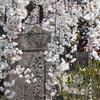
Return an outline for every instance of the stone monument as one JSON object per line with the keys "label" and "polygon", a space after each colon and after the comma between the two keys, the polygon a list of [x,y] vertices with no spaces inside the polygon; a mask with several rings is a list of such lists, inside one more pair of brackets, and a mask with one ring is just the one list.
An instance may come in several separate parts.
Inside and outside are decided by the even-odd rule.
{"label": "stone monument", "polygon": [[[26,83],[24,79],[18,79],[20,78],[16,79],[16,81],[14,87],[11,89],[14,90],[16,92],[16,96],[11,100],[45,100],[46,88],[45,90],[46,74],[46,68],[47,68],[44,54],[43,52],[47,49],[46,44],[51,41],[50,40],[51,36],[49,32],[42,30],[43,29],[39,26],[34,26],[36,27],[33,27],[31,31],[27,33],[22,36],[17,40],[18,44],[18,48],[21,50],[23,50],[23,53],[21,61],[16,63],[17,65],[19,64],[23,67],[27,68],[29,67],[31,69],[35,76],[37,80],[37,82],[29,84]],[[13,76],[9,77],[11,78],[11,79],[15,77]]]}

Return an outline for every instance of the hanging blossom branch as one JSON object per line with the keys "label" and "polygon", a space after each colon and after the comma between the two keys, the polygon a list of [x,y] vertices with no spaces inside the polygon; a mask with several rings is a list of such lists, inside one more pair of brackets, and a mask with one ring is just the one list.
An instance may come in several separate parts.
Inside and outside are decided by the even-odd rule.
{"label": "hanging blossom branch", "polygon": [[[46,87],[50,92],[51,93],[51,97],[55,96],[57,90],[55,89],[55,85],[59,84],[59,80],[58,82],[57,77],[61,77],[62,73],[65,71],[70,69],[70,64],[75,62],[76,58],[73,57],[73,53],[77,50],[77,47],[75,43],[76,38],[76,34],[78,25],[77,25],[79,17],[85,16],[84,17],[84,19],[89,20],[90,24],[90,26],[88,34],[90,36],[90,40],[93,39],[93,43],[91,43],[90,50],[91,50],[91,54],[98,60],[100,60],[100,59],[96,52],[91,47],[96,46],[97,49],[99,49],[100,45],[99,33],[100,29],[99,21],[99,12],[100,8],[99,6],[100,2],[95,0],[93,0],[90,2],[85,0],[83,1],[84,5],[84,11],[81,5],[77,5],[77,2],[70,2],[66,0],[66,2],[62,0],[35,0],[34,1],[36,4],[36,6],[41,5],[43,5],[44,11],[44,19],[42,23],[42,28],[53,33],[51,35],[52,38],[51,43],[48,44],[48,51],[45,52],[46,57],[46,61],[53,63],[49,70],[48,74],[51,80],[47,80]],[[29,0],[5,0],[1,1],[3,5],[7,7],[6,15],[7,17],[7,21],[5,25],[4,26],[4,31],[8,34],[6,35],[2,35],[2,37],[0,37],[0,52],[1,50],[0,58],[1,68],[0,66],[1,79],[6,78],[6,76],[12,73],[14,74],[15,73],[19,75],[19,77],[23,77],[22,73],[24,72],[26,79],[27,77],[26,82],[30,83],[30,79],[32,78],[33,80],[34,74],[28,74],[32,71],[29,69],[22,68],[18,65],[15,69],[12,70],[10,65],[21,59],[20,55],[22,54],[22,50],[21,52],[18,48],[16,48],[17,43],[13,41],[14,39],[18,38],[18,35],[25,32],[26,34],[27,30],[24,29],[26,29],[30,30],[33,27],[35,18],[34,15],[38,13],[36,13],[37,9],[32,11],[29,17],[27,17],[27,12],[25,8],[25,6],[29,4]],[[6,90],[5,94],[8,94],[7,98],[11,98],[13,97],[15,93],[14,91]],[[3,82],[6,87],[8,83],[10,88],[14,83],[14,79],[10,82]],[[70,48],[70,52],[66,53],[65,51],[65,47]],[[28,18],[22,23],[23,19],[27,18],[26,17]],[[65,57],[62,56],[63,54]]]}
{"label": "hanging blossom branch", "polygon": [[[29,2],[28,0],[4,0],[2,1],[0,0],[0,4],[1,2],[3,6],[7,7],[6,14],[7,18],[7,22],[5,24],[3,28],[6,33],[6,35],[2,35],[0,38],[0,79],[4,79],[8,76],[12,74],[16,74],[21,78],[25,78],[27,83],[31,83],[31,80],[33,80],[33,82],[36,82],[36,78],[35,80],[34,75],[29,68],[26,68],[26,70],[23,66],[23,68],[19,65],[16,66],[12,68],[12,64],[13,64],[17,61],[21,60],[22,51],[17,48],[16,47],[17,43],[13,41],[15,40],[14,39],[18,38],[18,35],[22,33],[25,28],[25,23],[23,26],[22,20],[26,18],[27,14],[27,10],[25,8],[27,4],[28,6]],[[15,96],[15,92],[10,90],[11,87],[14,86],[15,82],[16,79],[15,79],[8,81],[4,81],[4,85],[6,88],[6,90],[4,91],[7,98],[11,99],[12,98]],[[2,91],[5,89],[2,87],[0,87]]]}
{"label": "hanging blossom branch", "polygon": [[[97,50],[100,50],[100,1],[98,0],[99,1],[95,0],[90,0],[92,1],[86,0],[88,1],[84,0],[83,3],[85,3],[84,8],[83,14],[83,18],[88,21],[89,25],[88,28],[89,32],[87,33],[89,37],[88,40],[88,45],[89,49],[88,50],[91,62],[94,63],[93,61],[94,59],[100,61],[100,55],[98,55]],[[89,91],[92,91],[90,92],[92,93],[89,92],[89,95],[88,95],[90,99],[93,99],[93,92],[94,92],[93,88],[91,88],[93,84],[93,80],[90,76]],[[94,68],[94,64],[93,63],[91,67],[90,68],[90,72],[93,66],[94,70],[98,70]],[[99,73],[98,71],[97,73]]]}
{"label": "hanging blossom branch", "polygon": [[[51,98],[54,97],[57,92],[56,88],[55,87],[56,85],[60,85],[60,83],[58,79],[56,78],[60,77],[61,78],[64,71],[69,70],[70,70],[70,64],[75,62],[76,60],[77,59],[73,57],[73,53],[77,50],[77,47],[75,43],[77,34],[76,35],[77,29],[78,18],[82,16],[82,8],[78,7],[76,2],[70,2],[66,1],[66,5],[65,7],[65,2],[61,1],[63,0],[56,1],[58,0],[50,0],[46,2],[43,2],[44,14],[45,17],[43,21],[42,26],[44,29],[52,32],[51,37],[51,43],[48,43],[48,51],[45,51],[46,58],[44,59],[48,62],[51,62],[52,64],[52,65],[49,69],[48,76],[50,77],[50,81],[48,78],[46,85],[47,91],[48,89],[51,93]],[[66,47],[71,49],[70,52],[66,53]],[[66,58],[69,59],[67,62]],[[60,91],[62,91],[61,89],[60,87]],[[80,13],[81,11],[81,15]]]}
{"label": "hanging blossom branch", "polygon": [[89,32],[87,33],[89,36],[89,43],[88,41],[89,45],[90,56],[95,58],[95,59],[100,61],[100,57],[97,53],[97,52],[95,51],[100,49],[100,1],[98,0],[99,1],[93,0],[90,1],[88,0],[87,1],[85,0],[84,1],[83,3],[85,3],[84,7],[83,18],[89,22],[89,26],[88,29],[89,27]]}
{"label": "hanging blossom branch", "polygon": [[[23,23],[23,28],[24,26],[23,33],[26,33],[30,31],[37,23],[39,17],[38,13],[39,15],[39,7],[37,5],[36,8],[33,9],[30,13],[30,14],[27,18]],[[35,2],[34,1],[34,3],[35,3]]]}
{"label": "hanging blossom branch", "polygon": [[[65,7],[65,2],[64,2],[61,0],[57,1],[55,0],[51,1],[52,0],[45,2],[42,3],[44,8],[44,15],[45,17],[42,24],[44,29],[45,29],[52,32],[52,37],[51,43],[48,44],[48,51],[45,52],[46,57],[46,61],[51,62],[52,62],[52,65],[49,71],[48,75],[50,76],[51,80],[47,80],[46,87],[51,93],[51,96],[53,96],[55,95],[57,91],[54,86],[57,84],[59,85],[57,78],[59,75],[61,78],[61,74],[66,70],[69,70],[70,67],[69,66],[70,64],[75,62],[76,60],[76,58],[73,58],[73,54],[77,49],[77,47],[75,43],[77,34],[75,33],[79,31],[77,30],[78,24],[77,25],[79,18],[85,18],[83,19],[89,20],[90,25],[89,32],[87,33],[90,37],[89,42],[90,44],[91,40],[93,40],[90,46],[89,45],[89,50],[90,50],[92,55],[97,59],[95,60],[100,60],[100,58],[94,50],[93,47],[95,46],[98,50],[100,46],[100,42],[99,35],[100,37],[99,30],[99,3],[100,5],[99,0],[97,3],[95,0],[90,2],[86,1],[85,2],[84,0],[82,5],[77,5],[77,2],[71,2],[66,1],[66,5],[67,4],[65,8],[64,5]],[[65,52],[65,46],[72,49],[70,51],[66,56],[69,60],[70,58],[69,62],[67,59],[67,61],[62,57],[60,56],[63,55]],[[94,12],[91,12],[91,7],[93,11],[94,9]],[[94,27],[95,23],[97,25]],[[93,15],[93,17],[90,16]],[[88,9],[86,8],[89,7]],[[87,4],[85,3],[87,2]]]}

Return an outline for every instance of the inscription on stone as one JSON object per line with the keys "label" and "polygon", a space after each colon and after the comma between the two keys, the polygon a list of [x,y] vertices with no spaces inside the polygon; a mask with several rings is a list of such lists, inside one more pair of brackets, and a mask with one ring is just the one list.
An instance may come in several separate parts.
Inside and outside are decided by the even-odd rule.
{"label": "inscription on stone", "polygon": [[[25,53],[23,53],[21,61],[16,64],[18,64],[22,66],[23,67],[27,68],[29,67],[32,71],[34,74],[34,75],[37,80],[37,82],[29,84],[25,83],[25,80],[19,79],[16,80],[16,84],[15,85],[12,89],[13,90],[16,92],[16,96],[12,99],[15,100],[44,100],[44,96],[45,90],[44,84],[46,77],[46,73],[45,66],[46,68],[45,64],[46,65],[45,63],[43,51],[46,50],[46,45],[49,41],[50,43],[50,33],[45,32],[44,30],[38,31],[38,33],[34,31],[34,30],[33,28],[30,32],[24,35],[19,39],[17,40],[19,43],[18,48],[20,48]],[[11,76],[11,78],[14,78],[14,76]]]}

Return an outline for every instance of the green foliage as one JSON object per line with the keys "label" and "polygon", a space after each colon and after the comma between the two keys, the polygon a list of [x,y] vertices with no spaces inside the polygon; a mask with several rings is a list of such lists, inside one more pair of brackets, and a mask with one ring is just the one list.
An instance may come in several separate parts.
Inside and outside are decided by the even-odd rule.
{"label": "green foliage", "polygon": [[[90,86],[92,90],[93,94],[93,100],[98,100],[98,97],[100,100],[100,61],[99,61],[93,60],[95,61],[90,61],[88,66],[87,67],[82,65],[82,66],[77,65],[76,68],[77,69],[79,69],[79,71],[69,72],[71,73],[65,72],[62,76],[66,73],[66,74],[68,77],[66,80],[66,86],[70,87],[69,88],[69,90],[70,90],[71,84],[75,84],[77,89],[80,91],[85,87],[85,90],[87,87],[89,91],[89,83],[91,83],[91,86]],[[61,95],[63,95],[64,98],[67,98],[63,100],[88,100],[89,98],[89,94],[86,95],[82,97],[78,96],[74,96],[74,94],[71,94],[72,95],[71,97],[69,92],[69,91],[64,91],[66,90],[62,91],[58,92],[58,96]],[[77,75],[78,77],[81,81],[78,83],[77,82],[78,80],[75,81],[74,77]],[[58,78],[58,81],[59,79],[61,86],[63,81],[61,80],[63,79]],[[60,87],[63,87],[63,88],[62,90],[65,88],[63,86]],[[93,81],[90,81],[91,80]]]}
{"label": "green foliage", "polygon": [[0,95],[0,100],[4,100],[4,97]]}

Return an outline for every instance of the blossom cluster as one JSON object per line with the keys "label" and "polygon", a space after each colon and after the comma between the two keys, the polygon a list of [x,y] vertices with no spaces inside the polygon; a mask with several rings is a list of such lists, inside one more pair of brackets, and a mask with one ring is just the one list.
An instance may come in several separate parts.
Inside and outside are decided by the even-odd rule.
{"label": "blossom cluster", "polygon": [[95,49],[99,50],[100,48],[100,1],[98,0],[99,1],[95,0],[88,1],[85,0],[82,2],[86,4],[82,6],[84,7],[83,15],[83,18],[88,21],[89,24],[88,28],[89,32],[87,32],[88,37],[89,36],[88,40],[89,40],[88,44],[89,48],[89,52],[91,53],[91,58],[93,56],[95,59],[100,61],[100,58],[95,50]]}
{"label": "blossom cluster", "polygon": [[[29,17],[27,14],[27,10],[25,9],[26,5],[28,5],[30,0],[0,0],[0,4],[2,4],[6,9],[5,13],[6,11],[7,20],[3,28],[6,34],[7,35],[2,35],[0,38],[0,78],[3,79],[9,74],[16,74],[21,78],[25,78],[27,83],[31,83],[31,79],[34,83],[38,80],[34,79],[34,75],[30,69],[29,68],[25,69],[24,66],[22,69],[19,65],[14,68],[11,68],[11,65],[15,63],[17,61],[21,60],[20,54],[21,56],[22,52],[22,51],[17,48],[16,47],[17,43],[13,41],[15,40],[14,39],[18,38],[19,34],[26,33],[31,30],[31,29],[36,23],[39,10],[38,5],[42,5],[44,14],[44,18],[41,25],[43,29],[51,32],[51,43],[48,43],[48,50],[44,52],[46,61],[51,63],[51,67],[49,68],[48,75],[50,79],[47,80],[46,87],[49,90],[51,97],[54,97],[57,91],[55,87],[55,85],[60,84],[59,80],[57,80],[57,76],[61,78],[61,76],[64,72],[65,71],[70,70],[70,66],[76,61],[76,59],[73,54],[77,51],[76,39],[77,39],[78,26],[79,18],[82,18],[88,21],[89,24],[88,29],[87,35],[89,36],[88,43],[89,50],[88,50],[92,58],[92,55],[95,59],[100,61],[100,58],[94,48],[95,47],[96,49],[100,49],[100,0],[83,0],[81,4],[78,4],[77,1],[61,0],[34,0],[34,3],[36,3],[36,8],[32,10]],[[12,98],[15,94],[15,92],[8,89],[4,92],[7,96],[7,98]],[[15,81],[15,80],[10,81],[12,82],[8,82],[6,81],[4,82],[4,86],[8,87],[12,87],[14,85]],[[1,89],[3,92],[3,87],[0,87],[0,91]]]}
{"label": "blossom cluster", "polygon": [[[61,78],[61,76],[64,72],[65,71],[70,70],[70,65],[76,61],[76,58],[74,58],[73,54],[77,49],[77,47],[75,43],[77,36],[76,31],[77,33],[77,28],[78,18],[82,16],[81,13],[78,17],[78,15],[80,12],[81,8],[79,7],[77,7],[76,3],[72,2],[70,2],[66,1],[65,4],[62,0],[56,1],[57,0],[53,0],[48,2],[43,3],[44,10],[45,14],[44,13],[45,17],[42,24],[44,29],[45,29],[52,32],[51,37],[51,43],[48,43],[48,51],[44,51],[46,52],[44,54],[46,55],[45,60],[52,63],[51,67],[49,69],[48,76],[50,77],[50,81],[48,78],[46,85],[47,91],[48,89],[51,93],[51,97],[54,97],[57,91],[55,88],[55,86],[60,84],[59,80],[56,79],[59,77]],[[71,9],[67,6],[69,5],[70,7],[72,3],[73,5],[73,7]],[[71,50],[68,52],[66,51],[66,47]],[[76,14],[74,10],[78,11],[76,12]],[[65,60],[68,59],[70,60]],[[63,56],[64,54],[64,58]]]}
{"label": "blossom cluster", "polygon": [[[13,40],[17,38],[18,38],[19,34],[22,34],[24,29],[25,29],[25,25],[22,23],[23,21],[27,16],[27,10],[25,8],[27,4],[28,6],[29,2],[28,0],[0,0],[0,4],[2,4],[6,9],[6,15],[7,19],[5,20],[7,20],[3,27],[4,31],[7,34],[5,35],[0,36],[0,79],[4,79],[8,77],[9,75],[13,74],[17,74],[19,78],[24,78],[26,82],[30,84],[32,80],[33,82],[33,83],[37,81],[38,80],[34,78],[34,75],[29,68],[25,68],[20,66],[21,65],[13,66],[12,66],[15,62],[21,60],[22,51],[17,48],[17,43]],[[10,89],[13,85],[14,87],[15,81],[17,78],[16,79],[8,80],[3,82],[3,84],[6,90],[5,91],[3,87],[0,87],[1,88],[0,90],[4,91],[5,94],[8,99],[12,99],[15,95],[15,92],[10,90]],[[26,20],[28,20],[27,18]]]}
{"label": "blossom cluster", "polygon": [[[93,48],[95,46],[99,51],[100,47],[100,25],[100,18],[99,20],[100,12],[99,14],[100,9],[99,4],[100,6],[100,1],[93,0],[89,1],[83,0],[82,3],[83,4],[77,4],[77,2],[70,1],[70,2],[66,0],[65,2],[61,0],[57,1],[58,0],[51,0],[49,1],[42,1],[43,6],[44,10],[44,15],[45,17],[42,23],[43,29],[47,30],[51,32],[52,32],[51,37],[51,43],[48,44],[48,51],[45,52],[46,58],[45,58],[47,62],[51,62],[52,64],[52,65],[49,70],[48,74],[51,79],[50,80],[48,79],[46,84],[46,88],[51,92],[51,97],[55,96],[57,90],[55,90],[54,86],[58,84],[59,86],[59,80],[58,82],[57,77],[61,77],[61,74],[65,71],[70,69],[70,65],[76,61],[76,58],[74,58],[73,54],[76,50],[77,52],[77,46],[76,44],[77,34],[75,33],[79,32],[78,27],[79,18],[83,18],[83,19],[88,21],[89,25],[90,26],[87,26],[89,31],[87,33],[88,37],[89,35],[88,44],[89,50],[87,51],[91,54],[90,55],[94,57],[95,59],[100,61],[100,58],[97,53]],[[67,49],[70,48],[70,51],[68,52],[67,53],[65,48],[67,45]],[[60,55],[65,55],[67,59],[65,59]]]}

